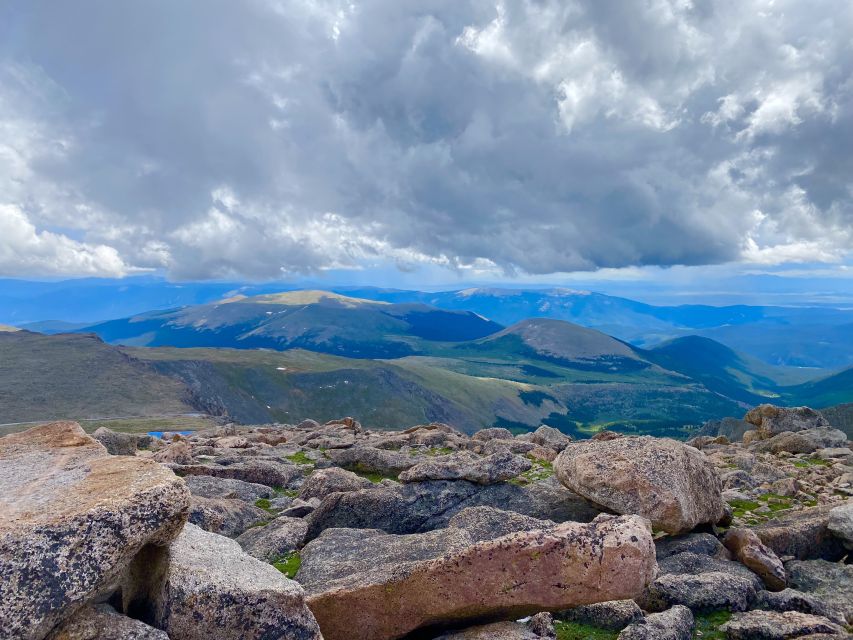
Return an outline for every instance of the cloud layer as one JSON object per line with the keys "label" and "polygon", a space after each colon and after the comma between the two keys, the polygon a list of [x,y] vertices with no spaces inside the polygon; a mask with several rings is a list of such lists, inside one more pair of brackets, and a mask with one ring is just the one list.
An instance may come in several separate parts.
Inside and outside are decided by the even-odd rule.
{"label": "cloud layer", "polygon": [[647,265],[696,265],[735,261],[768,264],[841,261],[853,249],[853,5],[846,0],[652,0],[630,3],[553,0],[478,1],[472,0],[247,0],[54,3],[43,0],[11,0],[0,9],[0,274],[120,274],[160,268],[177,278],[237,277],[269,278],[390,262],[409,270],[424,264],[481,272],[542,274]]}

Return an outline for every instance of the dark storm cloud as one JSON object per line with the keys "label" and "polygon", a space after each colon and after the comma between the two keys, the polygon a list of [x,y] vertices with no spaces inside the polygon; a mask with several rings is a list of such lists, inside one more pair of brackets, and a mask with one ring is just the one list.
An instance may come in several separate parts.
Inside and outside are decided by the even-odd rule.
{"label": "dark storm cloud", "polygon": [[0,11],[0,273],[122,273],[141,268],[165,268],[176,278],[261,277],[389,262],[408,270],[422,264],[534,274],[637,265],[705,264],[739,260],[763,263],[837,261],[851,249],[853,177],[849,148],[853,140],[853,7],[844,0],[810,2],[650,0],[642,3],[539,1],[254,1],[48,2],[19,0]]}

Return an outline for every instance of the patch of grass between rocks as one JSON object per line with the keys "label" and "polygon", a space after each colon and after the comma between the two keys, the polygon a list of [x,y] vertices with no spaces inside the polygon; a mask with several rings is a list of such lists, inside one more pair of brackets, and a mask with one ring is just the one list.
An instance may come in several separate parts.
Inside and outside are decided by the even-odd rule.
{"label": "patch of grass between rocks", "polygon": [[288,578],[293,579],[301,566],[301,558],[299,552],[295,551],[277,558],[270,563],[282,573],[286,575]]}
{"label": "patch of grass between rocks", "polygon": [[695,623],[693,637],[696,640],[726,640],[726,632],[720,631],[720,627],[731,619],[732,612],[725,610],[696,614],[694,619]]}
{"label": "patch of grass between rocks", "polygon": [[618,636],[619,632],[605,629],[586,624],[575,622],[559,621],[555,623],[555,628],[557,640],[616,640]]}

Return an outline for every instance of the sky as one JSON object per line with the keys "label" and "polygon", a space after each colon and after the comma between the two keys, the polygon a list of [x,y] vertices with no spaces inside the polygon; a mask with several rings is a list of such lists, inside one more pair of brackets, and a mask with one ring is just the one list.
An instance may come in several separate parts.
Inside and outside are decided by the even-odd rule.
{"label": "sky", "polygon": [[334,278],[339,283],[439,286],[465,282],[560,283],[605,281],[689,284],[694,290],[710,277],[748,283],[752,274],[773,274],[808,292],[816,281],[849,285],[853,266],[853,4],[847,0],[506,0],[243,0],[75,0],[0,0],[0,276],[21,278],[161,274],[173,280],[238,279],[249,281]]}

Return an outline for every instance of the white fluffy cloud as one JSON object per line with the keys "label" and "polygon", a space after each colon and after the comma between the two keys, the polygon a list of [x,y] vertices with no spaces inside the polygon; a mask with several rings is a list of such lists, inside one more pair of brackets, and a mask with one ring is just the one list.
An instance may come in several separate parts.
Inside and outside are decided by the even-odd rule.
{"label": "white fluffy cloud", "polygon": [[0,273],[123,273],[136,268],[165,269],[177,278],[270,277],[382,263],[533,274],[651,265],[694,265],[739,261],[769,264],[842,260],[853,248],[853,46],[853,6],[845,0],[657,0],[613,6],[596,0],[417,0],[276,0],[120,3],[13,0],[0,8],[0,200],[6,202],[0,223],[19,230],[0,240]]}

